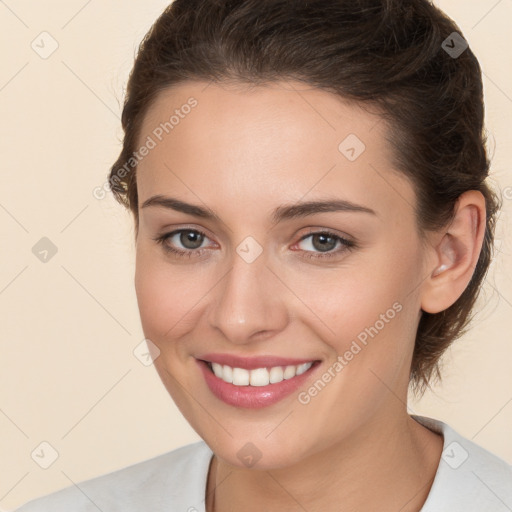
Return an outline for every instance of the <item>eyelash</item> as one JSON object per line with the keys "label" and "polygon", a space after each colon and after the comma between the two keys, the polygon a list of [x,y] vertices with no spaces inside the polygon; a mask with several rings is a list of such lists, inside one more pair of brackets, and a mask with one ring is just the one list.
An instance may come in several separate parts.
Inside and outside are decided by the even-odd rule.
{"label": "eyelash", "polygon": [[[313,231],[308,233],[301,238],[299,242],[314,235],[326,235],[333,238],[341,243],[344,248],[333,251],[322,253],[310,251],[301,251],[305,253],[304,257],[311,259],[326,259],[338,256],[342,252],[353,250],[357,247],[356,243],[352,241],[339,236],[328,230],[323,230],[319,231]],[[201,256],[206,248],[199,249],[181,250],[166,244],[166,240],[177,234],[184,232],[191,232],[196,233],[204,237],[208,238],[204,232],[194,229],[180,229],[153,238],[154,241],[161,245],[166,253],[175,255],[178,257],[190,258],[194,256]]]}

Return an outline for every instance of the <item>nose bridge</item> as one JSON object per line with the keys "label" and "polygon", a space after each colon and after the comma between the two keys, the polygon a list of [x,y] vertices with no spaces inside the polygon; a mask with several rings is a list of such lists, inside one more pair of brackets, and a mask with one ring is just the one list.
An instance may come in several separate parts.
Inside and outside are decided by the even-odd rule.
{"label": "nose bridge", "polygon": [[248,237],[235,248],[230,261],[230,268],[216,288],[211,307],[209,317],[209,325],[220,330],[228,340],[234,343],[248,343],[256,333],[281,330],[287,322],[287,314],[285,304],[281,299],[283,291],[279,289],[279,282],[271,270],[267,268],[268,262],[267,254],[263,249],[254,239]]}

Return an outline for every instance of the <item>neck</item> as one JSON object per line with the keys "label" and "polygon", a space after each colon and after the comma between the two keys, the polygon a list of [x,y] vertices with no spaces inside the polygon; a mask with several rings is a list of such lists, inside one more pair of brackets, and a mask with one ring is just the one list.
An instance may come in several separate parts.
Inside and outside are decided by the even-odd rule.
{"label": "neck", "polygon": [[443,445],[443,438],[414,421],[404,410],[400,415],[393,411],[382,418],[375,417],[343,441],[309,457],[292,466],[266,471],[254,470],[236,467],[214,457],[208,478],[206,508],[207,512],[226,512],[232,510],[243,510],[249,512],[265,510],[283,512],[301,510],[331,512],[350,512],[364,510],[415,512],[420,511],[429,493],[438,467]]}

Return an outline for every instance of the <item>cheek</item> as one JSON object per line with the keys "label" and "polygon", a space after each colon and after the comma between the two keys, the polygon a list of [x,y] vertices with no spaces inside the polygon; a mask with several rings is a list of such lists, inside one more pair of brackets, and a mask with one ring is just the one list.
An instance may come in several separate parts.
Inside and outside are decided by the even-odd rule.
{"label": "cheek", "polygon": [[392,292],[392,283],[387,283],[391,288],[374,286],[370,288],[365,286],[357,289],[348,289],[346,294],[339,295],[334,307],[332,303],[323,305],[323,322],[328,324],[332,332],[326,340],[335,352],[335,357],[342,356],[342,365],[360,369],[362,365],[370,367],[386,365],[399,361],[393,356],[399,353],[404,353],[409,342],[408,336],[404,336],[404,306],[397,293]]}
{"label": "cheek", "polygon": [[[391,372],[397,369],[408,355],[413,346],[419,306],[415,295],[412,291],[421,278],[416,252],[410,248],[387,244],[381,246],[381,250],[376,249],[357,259],[357,264],[343,268],[329,274],[309,275],[307,279],[295,280],[294,287],[297,296],[306,298],[305,302],[308,308],[316,314],[308,316],[311,320],[310,327],[321,336],[330,347],[333,360],[338,356],[345,355],[350,367],[371,366],[375,365]],[[393,247],[398,248],[394,253]]]}
{"label": "cheek", "polygon": [[136,258],[135,281],[135,288],[142,326],[146,336],[160,346],[159,340],[163,341],[168,338],[179,338],[195,326],[200,299],[204,292],[202,294],[201,280],[196,278],[189,278],[183,275],[183,270],[172,266],[164,261],[162,257],[156,257],[138,249]]}
{"label": "cheek", "polygon": [[380,327],[380,315],[387,315],[385,319],[394,318],[396,310],[392,307],[395,302],[401,302],[401,277],[395,275],[391,276],[384,274],[377,262],[367,268],[358,264],[351,267],[342,268],[328,272],[320,272],[291,280],[294,293],[300,299],[302,304],[297,303],[298,307],[305,312],[309,311],[315,313],[307,315],[316,325],[315,331],[325,334],[326,339],[335,340],[344,340],[355,337],[366,328],[378,321]]}

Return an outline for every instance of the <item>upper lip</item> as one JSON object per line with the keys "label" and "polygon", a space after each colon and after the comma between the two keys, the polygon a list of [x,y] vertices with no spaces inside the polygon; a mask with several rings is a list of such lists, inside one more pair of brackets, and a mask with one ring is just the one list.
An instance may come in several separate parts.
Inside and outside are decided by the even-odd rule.
{"label": "upper lip", "polygon": [[288,358],[270,355],[265,355],[250,357],[242,356],[238,356],[234,354],[220,353],[208,353],[196,358],[209,362],[214,362],[223,365],[227,365],[234,368],[241,368],[249,370],[258,368],[282,366],[295,365],[317,361],[313,358],[302,359],[296,358]]}

